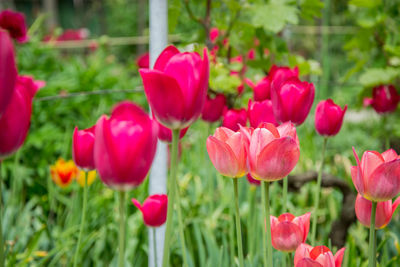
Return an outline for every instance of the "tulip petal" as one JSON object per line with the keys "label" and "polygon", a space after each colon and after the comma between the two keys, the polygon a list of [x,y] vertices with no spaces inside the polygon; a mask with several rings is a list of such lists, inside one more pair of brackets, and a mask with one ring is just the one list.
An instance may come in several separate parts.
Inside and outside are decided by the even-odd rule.
{"label": "tulip petal", "polygon": [[310,258],[310,252],[313,248],[313,247],[307,244],[303,243],[299,245],[295,252],[294,261],[294,265],[297,266],[297,263],[304,258]]}
{"label": "tulip petal", "polygon": [[387,150],[381,154],[384,159],[385,162],[388,162],[394,160],[398,158],[398,156],[395,150],[391,149],[389,149]]}
{"label": "tulip petal", "polygon": [[303,236],[303,232],[298,225],[292,222],[286,221],[278,223],[274,228],[271,228],[271,241],[274,248],[281,251],[287,252],[291,252],[295,250],[302,242]]}
{"label": "tulip petal", "polygon": [[178,49],[175,46],[171,45],[170,45],[163,50],[157,59],[154,65],[154,68],[155,70],[164,71],[165,67],[170,59],[172,57],[175,55],[180,53]]}
{"label": "tulip petal", "polygon": [[137,199],[133,198],[131,200],[134,205],[141,211],[142,211],[142,205],[141,204]]}
{"label": "tulip petal", "polygon": [[5,111],[13,96],[14,88],[15,90],[15,85],[17,78],[17,69],[15,63],[14,52],[13,45],[8,33],[6,31],[0,30],[0,82],[1,80],[0,87],[0,116]]}
{"label": "tulip petal", "polygon": [[225,143],[212,136],[210,136],[207,140],[206,146],[210,159],[218,172],[226,176],[231,177],[236,177],[238,170],[238,166],[236,157],[234,153],[230,147]]}
{"label": "tulip petal", "polygon": [[223,142],[226,142],[229,138],[231,136],[234,134],[235,134],[235,132],[228,128],[224,127],[218,127],[215,132],[214,135],[214,137]]}
{"label": "tulip petal", "polygon": [[313,260],[309,258],[304,258],[300,260],[295,265],[295,267],[326,267],[322,265],[316,261]]}
{"label": "tulip petal", "polygon": [[375,169],[379,166],[384,162],[385,162],[384,158],[378,152],[374,151],[365,151],[362,157],[361,162],[361,166],[362,172],[364,179],[364,184],[367,189],[367,181],[370,176],[375,170]]}
{"label": "tulip petal", "polygon": [[345,251],[346,248],[340,248],[342,249],[338,250],[334,256],[335,262],[335,267],[341,267]]}
{"label": "tulip petal", "polygon": [[356,160],[357,165],[351,167],[351,174],[353,183],[356,189],[360,194],[364,194],[365,188],[362,171],[361,168],[361,164],[358,156],[356,152],[354,146],[353,149],[353,153]]}
{"label": "tulip petal", "polygon": [[308,212],[307,213],[301,216],[297,217],[294,218],[293,223],[297,224],[300,228],[302,230],[303,236],[302,242],[305,242],[307,238],[309,230],[310,222],[310,218],[311,214],[312,213]]}
{"label": "tulip petal", "polygon": [[226,142],[235,154],[239,170],[246,170],[246,163],[247,155],[241,132],[237,132],[232,135],[229,138]]}
{"label": "tulip petal", "polygon": [[366,188],[365,197],[370,200],[375,201],[384,201],[389,200],[395,197],[400,191],[400,160],[393,160],[395,161],[387,162],[382,164],[377,168],[374,171],[366,180]]}

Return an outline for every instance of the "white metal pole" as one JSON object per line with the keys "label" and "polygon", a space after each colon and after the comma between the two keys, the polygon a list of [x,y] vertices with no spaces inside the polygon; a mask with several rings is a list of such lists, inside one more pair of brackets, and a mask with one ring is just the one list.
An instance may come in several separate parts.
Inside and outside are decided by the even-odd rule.
{"label": "white metal pole", "polygon": [[[150,65],[152,68],[161,51],[167,46],[168,40],[168,0],[149,0],[150,35],[150,40],[149,44],[150,48]],[[157,151],[150,174],[149,188],[150,194],[163,193],[167,193],[167,170],[168,172],[167,163],[167,144],[158,141]],[[149,238],[149,267],[160,267],[162,266],[165,230],[165,225],[156,229],[156,236],[157,266],[155,264],[154,259],[153,238],[153,232],[151,228],[148,232]]]}

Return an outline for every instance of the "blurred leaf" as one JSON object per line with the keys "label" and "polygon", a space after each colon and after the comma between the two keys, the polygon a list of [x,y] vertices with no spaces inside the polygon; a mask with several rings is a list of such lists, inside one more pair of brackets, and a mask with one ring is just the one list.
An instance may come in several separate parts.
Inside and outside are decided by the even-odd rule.
{"label": "blurred leaf", "polygon": [[394,79],[400,75],[400,68],[393,68],[387,67],[389,68],[374,68],[368,69],[360,76],[359,81],[363,86],[367,87],[371,87],[376,86],[382,84],[387,84],[391,83]]}
{"label": "blurred leaf", "polygon": [[382,0],[350,0],[349,3],[351,5],[353,5],[358,7],[373,8],[378,6],[382,4]]}

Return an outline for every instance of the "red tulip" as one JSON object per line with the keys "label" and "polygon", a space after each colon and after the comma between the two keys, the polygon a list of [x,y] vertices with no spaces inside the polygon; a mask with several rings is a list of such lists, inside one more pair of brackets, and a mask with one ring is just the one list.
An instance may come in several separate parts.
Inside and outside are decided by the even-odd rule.
{"label": "red tulip", "polygon": [[219,29],[216,27],[212,27],[214,28],[211,28],[209,33],[209,37],[212,43],[215,43],[219,36]]}
{"label": "red tulip", "polygon": [[247,179],[249,183],[253,185],[258,186],[261,184],[261,181],[255,179],[250,175],[252,174],[247,174]]}
{"label": "red tulip", "polygon": [[143,110],[132,102],[124,101],[115,106],[109,119],[104,115],[97,121],[95,132],[94,155],[95,166],[99,173],[101,180],[110,187],[119,190],[128,190],[141,184],[147,175],[155,154],[157,143],[158,127]]}
{"label": "red tulip", "polygon": [[166,220],[167,216],[168,199],[167,195],[163,194],[159,195],[158,194],[149,196],[144,202],[142,206],[139,201],[133,198],[132,197],[132,202],[142,213],[144,222],[146,226],[153,227],[158,227],[164,224]]}
{"label": "red tulip", "polygon": [[342,125],[344,116],[347,109],[347,104],[343,109],[338,105],[337,105],[330,99],[319,102],[316,108],[315,115],[315,126],[317,131],[320,135],[327,136],[332,136],[336,135],[339,131]]}
{"label": "red tulip", "polygon": [[95,125],[90,128],[79,131],[77,127],[75,127],[73,135],[73,142],[72,151],[73,159],[76,165],[82,169],[91,170],[95,169],[94,158],[94,151],[95,129]]}
{"label": "red tulip", "polygon": [[301,216],[297,217],[289,213],[286,213],[281,215],[277,218],[273,216],[270,216],[271,228],[271,236],[272,246],[276,249],[280,251],[289,252],[295,251],[298,246],[306,241],[309,230],[310,222],[310,217],[311,213],[309,212]]}
{"label": "red tulip", "polygon": [[290,121],[295,124],[299,125],[303,123],[308,115],[313,103],[315,91],[314,84],[306,82],[302,82],[297,78],[290,78],[283,83],[280,87],[271,86],[271,96],[273,108],[275,119],[279,122],[283,122]]}
{"label": "red tulip", "polygon": [[211,161],[219,173],[225,176],[234,178],[238,178],[246,174],[247,170],[246,165],[246,154],[245,145],[241,131],[236,132],[224,127],[220,127],[216,129],[214,136],[208,137],[207,142],[207,150]]}
{"label": "red tulip", "polygon": [[345,248],[338,250],[334,256],[330,249],[325,246],[319,246],[313,247],[307,244],[303,243],[298,246],[296,250],[294,258],[294,263],[295,267],[341,267],[345,250]]}
{"label": "red tulip", "polygon": [[210,98],[208,95],[202,111],[202,120],[210,122],[214,122],[218,121],[221,117],[223,113],[225,107],[226,101],[225,95],[223,94],[217,94],[214,98]]}
{"label": "red tulip", "polygon": [[[392,204],[392,200],[385,201],[377,203],[376,213],[375,220],[375,228],[378,229],[384,228],[391,220],[392,216],[400,202],[400,197],[398,197]],[[372,202],[364,198],[358,193],[355,204],[355,209],[356,215],[361,224],[367,227],[370,227],[371,211],[372,206]]]}
{"label": "red tulip", "polygon": [[32,100],[37,91],[45,84],[41,81],[34,81],[30,76],[18,76],[16,81],[15,90],[10,103],[0,119],[0,160],[10,155],[20,148],[25,140],[29,129],[32,110]]}
{"label": "red tulip", "polygon": [[136,61],[136,65],[140,68],[144,68],[148,69],[150,65],[150,56],[148,52],[147,52],[143,54],[138,57]]}
{"label": "red tulip", "polygon": [[89,36],[89,30],[85,28],[82,28],[78,29],[68,29],[63,32],[58,38],[57,36],[57,42],[70,41],[78,41],[87,39]]}
{"label": "red tulip", "polygon": [[358,166],[351,166],[351,173],[352,179],[358,193],[368,200],[378,202],[392,200],[400,191],[400,159],[396,152],[392,149],[387,150],[381,154],[375,151],[365,151],[360,162],[360,160],[353,146],[353,152]]}
{"label": "red tulip", "polygon": [[300,153],[299,143],[295,127],[290,123],[285,123],[277,127],[269,123],[265,123],[255,129],[242,127],[241,129],[247,141],[246,144],[246,151],[248,151],[248,166],[250,174],[256,179],[267,181],[273,181],[282,179],[290,173],[297,163]]}
{"label": "red tulip", "polygon": [[[171,143],[172,141],[172,130],[168,129],[170,128],[165,127],[156,120],[156,118],[154,118],[154,113],[153,116],[153,121],[157,123],[158,125],[158,139],[159,139],[164,142]],[[182,129],[179,134],[179,139],[182,139],[185,135],[189,127]]]}
{"label": "red tulip", "polygon": [[262,101],[268,99],[270,99],[271,81],[269,77],[267,76],[266,76],[257,83],[253,88],[254,93],[254,97],[253,97],[255,101]]}
{"label": "red tulip", "polygon": [[10,32],[11,37],[15,39],[19,42],[22,43],[27,41],[28,40],[26,23],[25,22],[25,16],[23,13],[17,12],[10,10],[5,10],[0,13],[0,27]]}
{"label": "red tulip", "polygon": [[169,46],[159,56],[154,66],[154,70],[144,69],[139,70],[142,78],[145,92],[152,111],[159,122],[171,129],[181,129],[185,128],[195,121],[201,114],[205,101],[208,87],[209,71],[209,64],[207,50],[204,48],[203,61],[198,53],[190,52],[180,53],[178,49],[173,46]]}
{"label": "red tulip", "polygon": [[373,90],[373,95],[372,99],[370,98],[365,98],[364,101],[364,106],[372,105],[372,106],[378,114],[379,113],[390,113],[395,111],[400,100],[400,96],[397,92],[396,88],[392,85],[379,85],[381,86],[374,87]]}
{"label": "red tulip", "polygon": [[0,88],[0,117],[5,111],[11,100],[16,87],[15,88],[15,84],[17,79],[17,71],[15,63],[14,52],[13,45],[8,33],[4,31],[0,30],[0,81],[1,79]]}
{"label": "red tulip", "polygon": [[240,130],[239,129],[239,125],[246,126],[247,120],[247,114],[246,109],[242,108],[243,109],[235,109],[225,110],[223,117],[223,119],[222,126],[230,129],[234,131]]}
{"label": "red tulip", "polygon": [[248,116],[250,124],[251,127],[256,128],[261,123],[271,123],[275,125],[276,126],[278,125],[275,120],[272,108],[272,104],[271,100],[265,100],[261,102],[256,102],[258,101],[252,102],[250,98],[248,105]]}
{"label": "red tulip", "polygon": [[255,50],[254,48],[253,48],[249,50],[247,54],[247,59],[250,60],[254,60],[256,55]]}
{"label": "red tulip", "polygon": [[291,69],[289,67],[283,66],[279,67],[275,65],[273,65],[270,70],[268,75],[271,82],[271,88],[274,87],[274,88],[279,89],[283,83],[287,80],[291,78],[298,78],[299,74],[299,70],[297,66],[295,68]]}

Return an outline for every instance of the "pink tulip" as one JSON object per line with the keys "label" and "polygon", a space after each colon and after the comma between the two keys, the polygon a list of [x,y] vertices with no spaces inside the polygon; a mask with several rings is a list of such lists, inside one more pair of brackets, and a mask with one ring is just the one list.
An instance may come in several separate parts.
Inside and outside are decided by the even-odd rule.
{"label": "pink tulip", "polygon": [[82,169],[91,170],[95,169],[94,158],[94,151],[95,129],[95,125],[90,128],[79,131],[77,127],[75,127],[73,135],[73,142],[72,151],[73,159],[76,165]]}
{"label": "pink tulip", "polygon": [[224,112],[222,126],[230,129],[234,131],[240,130],[239,129],[239,125],[246,126],[247,120],[247,114],[246,109],[242,108],[243,109],[235,109],[225,110]]}
{"label": "pink tulip", "polygon": [[[392,200],[385,201],[377,203],[377,206],[375,220],[375,228],[378,229],[384,228],[391,220],[392,216],[400,202],[400,197],[398,197],[392,204]],[[372,206],[372,202],[364,198],[358,193],[355,204],[355,209],[356,215],[361,224],[367,227],[370,227],[371,211]]]}
{"label": "pink tulip", "polygon": [[271,100],[265,100],[261,102],[256,102],[258,101],[252,102],[250,98],[248,105],[248,116],[250,124],[251,127],[256,128],[261,123],[271,123],[275,125],[276,126],[278,125],[275,120],[272,108],[272,104]]}
{"label": "pink tulip", "polygon": [[290,78],[283,83],[280,87],[271,87],[271,96],[273,108],[275,119],[279,122],[283,122],[290,121],[295,124],[299,125],[303,123],[308,115],[313,103],[315,91],[314,84],[306,82],[302,82],[297,78]]}
{"label": "pink tulip", "polygon": [[15,84],[17,79],[17,71],[15,63],[14,52],[13,45],[8,33],[4,31],[0,30],[0,81],[1,79],[0,88],[0,118],[7,108],[11,100],[16,87],[15,88]]}
{"label": "pink tulip", "polygon": [[364,106],[366,106],[370,105],[374,108],[377,113],[390,113],[395,111],[400,100],[400,96],[397,91],[394,85],[379,85],[381,86],[374,87],[373,90],[373,94],[372,99],[370,98],[365,98],[364,101]]}
{"label": "pink tulip", "polygon": [[247,59],[250,60],[254,60],[256,55],[256,52],[254,48],[253,48],[249,50],[247,54]]}
{"label": "pink tulip", "polygon": [[300,244],[305,242],[309,231],[310,221],[310,217],[311,213],[309,212],[301,216],[297,217],[289,213],[286,213],[281,215],[277,218],[273,216],[270,216],[271,228],[271,234],[272,246],[276,249],[280,251],[289,252],[295,251]]}
{"label": "pink tulip", "polygon": [[15,91],[9,104],[3,115],[0,117],[0,160],[10,155],[20,148],[25,140],[29,129],[32,110],[32,100],[37,91],[45,84],[41,81],[34,81],[30,76],[18,76],[15,87]]}
{"label": "pink tulip", "polygon": [[344,116],[347,109],[347,104],[343,109],[338,105],[337,105],[330,99],[324,100],[319,103],[316,108],[315,115],[315,126],[317,131],[320,135],[327,136],[332,136],[336,135],[339,131],[342,125]]}
{"label": "pink tulip", "polygon": [[[168,129],[170,128],[165,127],[161,124],[154,118],[154,113],[153,116],[153,121],[157,123],[158,125],[158,139],[164,142],[171,143],[172,141],[172,130]],[[179,139],[182,139],[185,135],[189,127],[182,129],[179,134]]]}
{"label": "pink tulip", "polygon": [[136,60],[136,64],[139,68],[143,68],[148,69],[150,65],[150,57],[149,52],[146,52],[146,53],[139,55],[139,56]]}
{"label": "pink tulip", "polygon": [[246,156],[245,143],[243,139],[242,133],[240,131],[236,132],[224,127],[220,127],[216,129],[214,136],[208,137],[206,145],[207,145],[207,149],[210,159],[217,171],[223,175],[228,177],[237,178],[242,176],[246,174],[247,170],[246,165]]}
{"label": "pink tulip", "polygon": [[1,12],[0,13],[0,27],[6,30],[10,33],[11,37],[15,39],[19,42],[22,43],[27,41],[28,40],[26,23],[25,22],[25,16],[23,13],[17,12],[10,10],[5,10]]}
{"label": "pink tulip", "polygon": [[392,200],[400,191],[400,159],[396,152],[392,149],[387,150],[381,154],[375,151],[365,151],[360,162],[360,160],[353,146],[353,152],[358,166],[351,166],[351,173],[352,179],[358,193],[368,200],[378,202]]}
{"label": "pink tulip", "polygon": [[214,98],[210,98],[208,95],[205,104],[202,111],[202,120],[210,122],[214,122],[218,121],[221,117],[223,113],[226,103],[226,99],[224,94],[217,94]]}
{"label": "pink tulip", "polygon": [[139,71],[142,78],[145,92],[152,111],[159,122],[171,129],[182,129],[187,127],[195,121],[201,114],[205,101],[208,87],[209,71],[209,62],[206,48],[203,51],[203,61],[199,54],[194,52],[190,52],[180,53],[178,49],[173,46],[168,46],[159,56],[154,66],[154,70],[146,69],[140,69]]}
{"label": "pink tulip", "polygon": [[95,166],[99,173],[101,180],[110,187],[119,190],[127,190],[136,187],[142,183],[146,176],[152,163],[155,154],[157,143],[158,128],[156,123],[151,120],[145,111],[133,103],[128,101],[123,101],[114,107],[110,118],[104,115],[97,121],[95,132],[94,155]]}
{"label": "pink tulip", "polygon": [[289,67],[283,66],[277,67],[279,66],[273,65],[270,70],[268,76],[271,82],[271,88],[279,89],[283,83],[287,80],[291,78],[298,78],[299,74],[299,70],[297,66],[295,68],[291,69]]}
{"label": "pink tulip", "polygon": [[248,181],[251,185],[260,186],[261,182],[261,181],[255,179],[250,175],[252,174],[247,174],[247,179]]}
{"label": "pink tulip", "polygon": [[345,248],[338,250],[334,256],[330,249],[325,246],[319,246],[313,247],[307,244],[303,243],[298,246],[296,250],[294,258],[294,263],[295,267],[341,267],[344,255]]}
{"label": "pink tulip", "polygon": [[163,194],[159,195],[158,194],[149,196],[144,202],[142,206],[139,201],[133,198],[132,197],[132,202],[142,213],[144,222],[146,226],[153,227],[158,227],[164,224],[166,220],[167,216],[168,199],[167,195]]}
{"label": "pink tulip", "polygon": [[290,123],[285,123],[277,127],[269,123],[265,123],[255,129],[242,127],[241,129],[243,134],[246,138],[246,151],[248,151],[248,168],[251,175],[258,180],[273,181],[282,179],[290,173],[297,163],[300,153],[299,143],[295,127]]}
{"label": "pink tulip", "polygon": [[254,93],[254,97],[253,97],[255,101],[262,101],[268,99],[270,99],[271,81],[269,77],[267,76],[266,76],[257,83],[253,88]]}
{"label": "pink tulip", "polygon": [[219,36],[219,29],[216,27],[212,27],[214,28],[211,28],[209,33],[209,37],[212,43],[215,43]]}

